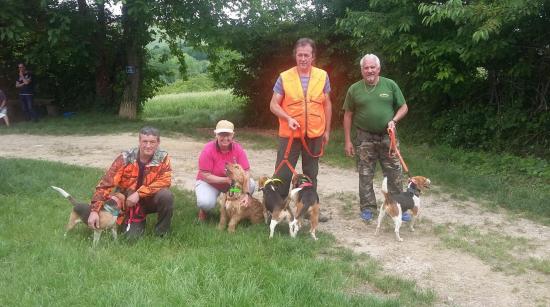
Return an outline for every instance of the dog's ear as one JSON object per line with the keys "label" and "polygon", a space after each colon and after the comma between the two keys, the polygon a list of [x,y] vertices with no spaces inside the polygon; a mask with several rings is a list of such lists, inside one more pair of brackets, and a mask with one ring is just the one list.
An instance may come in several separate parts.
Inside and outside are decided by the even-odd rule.
{"label": "dog's ear", "polygon": [[422,189],[429,188],[431,182],[428,178],[421,176],[416,176],[412,178],[411,177],[411,181],[416,184],[418,188]]}
{"label": "dog's ear", "polygon": [[294,174],[292,177],[291,182],[291,186],[294,187],[295,187],[299,179],[299,175],[298,174]]}
{"label": "dog's ear", "polygon": [[268,179],[268,177],[266,176],[261,176],[261,178],[260,176],[258,180],[259,186],[260,188],[264,188],[265,184],[265,183]]}

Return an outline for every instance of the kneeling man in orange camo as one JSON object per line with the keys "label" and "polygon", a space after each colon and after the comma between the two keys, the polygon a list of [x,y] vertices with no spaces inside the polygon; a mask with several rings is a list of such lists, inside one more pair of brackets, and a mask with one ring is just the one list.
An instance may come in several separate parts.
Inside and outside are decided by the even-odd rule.
{"label": "kneeling man in orange camo", "polygon": [[105,202],[109,200],[114,193],[121,193],[127,197],[122,209],[125,217],[121,220],[125,234],[130,238],[137,238],[144,233],[147,214],[158,213],[157,222],[154,230],[156,235],[163,236],[169,232],[173,213],[173,195],[169,189],[171,185],[172,170],[170,158],[167,152],[159,148],[160,142],[160,133],[158,129],[151,127],[143,127],[139,133],[139,147],[122,152],[115,160],[97,185],[90,206],[82,209],[89,212],[88,226],[96,230],[99,226],[99,217],[98,213],[102,208]]}

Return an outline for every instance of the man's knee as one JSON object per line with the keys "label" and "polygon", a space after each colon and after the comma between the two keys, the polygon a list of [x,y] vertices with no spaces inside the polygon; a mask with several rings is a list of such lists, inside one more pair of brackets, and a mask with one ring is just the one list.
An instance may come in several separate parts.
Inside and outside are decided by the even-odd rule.
{"label": "man's knee", "polygon": [[252,195],[255,192],[256,188],[256,183],[254,179],[252,178],[250,178],[249,181],[249,191]]}
{"label": "man's knee", "polygon": [[197,207],[204,210],[209,211],[215,208],[216,204],[217,198],[209,195],[202,195],[198,194],[196,195],[197,199]]}
{"label": "man's knee", "polygon": [[159,206],[167,209],[172,210],[173,208],[174,197],[172,192],[170,190],[166,189],[161,189],[155,196],[156,199]]}

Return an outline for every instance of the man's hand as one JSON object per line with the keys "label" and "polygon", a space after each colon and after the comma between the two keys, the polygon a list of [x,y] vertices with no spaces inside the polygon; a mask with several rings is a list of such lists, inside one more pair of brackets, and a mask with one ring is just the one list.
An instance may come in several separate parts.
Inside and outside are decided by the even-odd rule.
{"label": "man's hand", "polygon": [[354,150],[354,144],[353,146],[352,142],[345,142],[345,152],[347,156],[352,157],[353,157],[355,153]]}
{"label": "man's hand", "polygon": [[392,121],[389,121],[387,125],[389,129],[395,130],[396,126],[396,124],[394,120],[390,120]]}
{"label": "man's hand", "polygon": [[90,214],[87,222],[89,227],[94,230],[99,228],[99,216],[97,212],[93,211]]}
{"label": "man's hand", "polygon": [[126,200],[126,206],[128,207],[132,207],[136,205],[136,204],[139,200],[139,196],[138,192],[134,192],[134,193],[127,197]]}
{"label": "man's hand", "polygon": [[326,131],[325,132],[323,136],[323,145],[326,146],[327,146],[330,138],[330,132]]}
{"label": "man's hand", "polygon": [[289,117],[288,122],[288,126],[293,130],[295,130],[300,127],[299,123],[293,118],[291,117]]}

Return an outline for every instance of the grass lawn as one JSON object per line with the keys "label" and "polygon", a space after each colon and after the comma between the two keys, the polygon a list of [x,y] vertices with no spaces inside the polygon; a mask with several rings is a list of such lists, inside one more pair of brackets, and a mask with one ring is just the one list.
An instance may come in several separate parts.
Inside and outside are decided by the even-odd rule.
{"label": "grass lawn", "polygon": [[173,189],[176,196],[172,233],[166,238],[160,239],[152,236],[152,227],[157,217],[150,216],[146,235],[137,242],[113,241],[109,233],[105,233],[96,249],[91,249],[91,232],[83,225],[78,226],[64,238],[64,227],[70,211],[70,204],[48,186],[53,185],[64,187],[77,199],[88,200],[101,174],[101,170],[41,161],[0,158],[0,179],[3,184],[0,199],[3,208],[0,212],[0,268],[3,273],[0,282],[0,301],[2,306],[69,305],[144,305],[155,306],[178,305],[209,306],[410,306],[431,305],[435,299],[434,292],[418,290],[413,282],[383,275],[378,264],[368,257],[335,247],[333,238],[321,232],[319,241],[313,241],[307,233],[301,233],[297,239],[290,239],[281,228],[274,239],[269,240],[267,225],[240,225],[236,234],[232,235],[216,230],[217,218],[212,218],[206,223],[197,223],[193,193]]}

